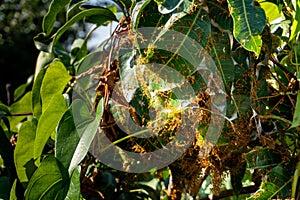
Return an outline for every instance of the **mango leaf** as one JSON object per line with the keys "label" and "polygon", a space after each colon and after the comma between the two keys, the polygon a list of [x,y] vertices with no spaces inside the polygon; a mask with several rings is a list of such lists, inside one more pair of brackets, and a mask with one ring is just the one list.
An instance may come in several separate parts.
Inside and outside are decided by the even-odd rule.
{"label": "mango leaf", "polygon": [[39,120],[34,148],[34,159],[36,159],[40,156],[47,141],[52,132],[54,131],[59,121],[66,109],[66,104],[62,93],[66,85],[71,78],[66,69],[62,63],[58,61],[55,61],[50,64],[42,81],[40,92],[42,103],[42,114]]}
{"label": "mango leaf", "polygon": [[253,5],[253,0],[228,0],[230,13],[234,21],[234,29],[233,31],[235,39],[246,49],[253,52],[258,56],[259,56],[261,50],[262,42],[261,36],[259,35],[263,30],[266,24],[266,16],[264,10],[261,8]]}
{"label": "mango leaf", "polygon": [[163,15],[157,11],[157,4],[153,1],[149,0],[145,0],[143,1],[137,2],[133,10],[132,11],[132,25],[133,29],[135,29],[139,27],[157,27],[162,26],[168,21],[171,14],[167,14]]}
{"label": "mango leaf", "polygon": [[227,33],[221,33],[218,29],[214,28],[212,28],[211,36],[212,36],[209,40],[209,45],[207,46],[210,46],[209,51],[209,55],[211,55],[215,62],[218,68],[221,73],[224,83],[227,88],[227,89],[231,88],[231,84],[234,79],[234,73],[232,73],[235,69],[233,61],[231,55],[232,54],[231,50],[230,39]]}
{"label": "mango leaf", "polygon": [[193,39],[198,42],[204,47],[207,45],[209,36],[211,35],[211,27],[210,20],[208,16],[208,13],[202,10],[198,10],[200,11],[194,13],[190,15],[187,15],[181,18],[174,22],[172,27],[171,28],[171,29],[179,32]]}
{"label": "mango leaf", "polygon": [[42,107],[41,96],[40,92],[43,80],[47,69],[45,68],[41,68],[38,74],[35,79],[33,84],[32,95],[32,109],[34,117],[37,117],[35,118],[39,119],[42,113]]}
{"label": "mango leaf", "polygon": [[297,97],[296,106],[293,117],[293,121],[291,127],[292,128],[294,128],[300,126],[300,92],[298,91]]}
{"label": "mango leaf", "polygon": [[87,153],[96,133],[100,123],[103,113],[103,99],[101,99],[96,110],[95,118],[93,119],[92,120],[90,115],[86,115],[89,113],[89,110],[84,102],[80,100],[77,100],[73,102],[72,107],[74,115],[74,120],[76,128],[77,128],[80,139],[77,145],[70,164],[68,172],[71,174],[75,167],[80,163]]}
{"label": "mango leaf", "polygon": [[55,34],[53,40],[52,47],[54,47],[61,37],[65,31],[69,30],[70,27],[75,23],[87,17],[96,16],[98,16],[103,22],[110,21],[118,21],[116,17],[113,12],[108,9],[104,8],[94,8],[90,9],[84,10],[83,11],[77,14],[64,24]]}
{"label": "mango leaf", "polygon": [[27,189],[25,193],[25,200],[37,199],[41,200],[52,199],[64,199],[67,193],[69,186],[69,181],[68,172],[54,156],[50,155],[43,160],[38,168],[33,175],[28,184]]}
{"label": "mango leaf", "polygon": [[132,27],[135,29],[137,29],[139,24],[140,19],[142,16],[143,11],[147,5],[152,1],[148,0],[145,0],[143,1],[137,2],[132,12]]}
{"label": "mango leaf", "polygon": [[207,4],[209,8],[209,15],[212,20],[222,29],[225,30],[229,30],[231,33],[233,30],[233,21],[229,13],[227,1],[207,1]]}
{"label": "mango leaf", "polygon": [[34,145],[36,130],[36,126],[34,122],[30,121],[25,121],[22,125],[19,131],[17,144],[14,153],[14,158],[16,169],[18,176],[18,178],[22,184],[28,182],[37,167],[34,164],[33,155]]}
{"label": "mango leaf", "polygon": [[247,166],[247,168],[251,168],[253,169],[260,168],[264,168],[276,165],[281,162],[280,156],[273,151],[269,149],[263,148],[258,148],[256,149],[255,149],[246,154]]}
{"label": "mango leaf", "polygon": [[[61,162],[64,167],[68,169],[74,153],[80,138],[77,132],[72,113],[72,107],[71,107],[66,110],[66,111],[60,120],[57,129],[56,133],[55,148],[55,157]],[[64,141],[68,141],[67,143]]]}
{"label": "mango leaf", "polygon": [[69,0],[52,0],[51,4],[50,2],[50,6],[48,10],[48,11],[43,20],[42,27],[43,31],[47,34],[45,35],[50,35],[52,30],[53,30],[55,22],[56,22],[56,18],[59,12],[64,9],[66,5],[71,1]]}
{"label": "mango leaf", "polygon": [[158,9],[160,13],[164,14],[168,14],[174,11],[179,8],[184,1],[185,0],[165,0],[163,3],[158,5]]}
{"label": "mango leaf", "polygon": [[290,176],[289,169],[286,168],[281,164],[272,169],[268,174],[268,176],[267,174],[268,180],[264,180],[261,185],[259,190],[252,195],[252,196],[247,199],[250,200],[258,200],[273,199],[273,198],[278,196],[278,194],[283,199],[284,197],[288,197],[290,189],[290,184],[292,180],[293,177]]}
{"label": "mango leaf", "polygon": [[294,17],[292,26],[291,30],[291,34],[289,40],[290,41],[292,40],[299,34],[300,30],[300,22],[299,24],[300,16],[300,1],[295,1],[297,2],[296,6],[296,10],[295,17]]}
{"label": "mango leaf", "polygon": [[80,172],[79,167],[78,167],[74,169],[72,174],[71,176],[69,189],[66,197],[65,200],[79,200],[81,199],[80,188]]}
{"label": "mango leaf", "polygon": [[272,22],[273,21],[278,18],[281,17],[279,10],[280,11],[277,5],[271,2],[268,2],[263,0],[259,0],[259,3],[261,7],[265,11],[268,22],[271,24]]}
{"label": "mango leaf", "polygon": [[[32,110],[32,100],[31,102],[32,96],[32,91],[28,92],[18,101],[11,105],[10,109],[10,113],[26,113],[30,114]],[[17,132],[18,130],[17,126],[18,124],[19,123],[26,118],[26,115],[22,116],[16,116],[10,117],[10,124],[11,130]]]}

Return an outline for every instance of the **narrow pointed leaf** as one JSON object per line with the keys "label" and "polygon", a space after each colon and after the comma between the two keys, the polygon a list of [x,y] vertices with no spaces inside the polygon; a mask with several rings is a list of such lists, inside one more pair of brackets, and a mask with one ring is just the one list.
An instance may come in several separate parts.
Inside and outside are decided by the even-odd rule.
{"label": "narrow pointed leaf", "polygon": [[[68,21],[55,33],[53,41],[52,47],[54,47],[61,37],[65,31],[69,30],[70,27],[75,23],[85,18],[87,18],[93,16],[98,16],[103,22],[103,23],[107,21],[118,21],[116,18],[116,17],[112,11],[108,9],[104,8],[93,8],[91,9],[83,10],[83,11],[77,14]],[[98,22],[99,24],[99,21]]]}
{"label": "narrow pointed leaf", "polygon": [[51,4],[50,5],[49,9],[43,20],[43,22],[42,27],[44,32],[49,36],[54,27],[55,21],[56,23],[56,18],[59,12],[64,9],[64,7],[71,1],[69,0],[52,0]]}
{"label": "narrow pointed leaf", "polygon": [[260,34],[263,30],[266,24],[266,16],[264,10],[261,8],[253,5],[253,0],[228,0],[230,13],[234,21],[234,29],[233,31],[235,39],[246,49],[253,52],[258,56],[260,53],[262,44],[262,40]]}

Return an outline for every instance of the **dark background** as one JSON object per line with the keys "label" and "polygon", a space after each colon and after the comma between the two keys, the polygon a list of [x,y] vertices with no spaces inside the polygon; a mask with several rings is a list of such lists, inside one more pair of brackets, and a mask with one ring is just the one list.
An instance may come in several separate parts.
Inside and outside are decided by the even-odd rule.
{"label": "dark background", "polygon": [[[49,4],[49,0],[2,0],[0,4],[0,67],[1,71],[0,76],[0,101],[6,104],[8,103],[7,95],[6,84],[11,84],[10,93],[12,94],[15,89],[22,84],[27,82],[28,77],[34,73],[36,58],[37,60],[38,52],[34,45],[33,38],[37,33],[41,32],[42,18],[46,14]],[[11,95],[11,104],[13,98]]]}

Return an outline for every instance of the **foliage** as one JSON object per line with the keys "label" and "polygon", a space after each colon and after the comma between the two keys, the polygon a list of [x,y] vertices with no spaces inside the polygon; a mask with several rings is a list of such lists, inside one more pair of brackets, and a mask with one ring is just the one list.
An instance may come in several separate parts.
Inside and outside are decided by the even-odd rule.
{"label": "foliage", "polygon": [[[298,22],[300,13],[299,1],[273,1],[230,0],[192,1],[187,0],[143,1],[116,0],[112,6],[102,7],[96,1],[52,0],[42,24],[42,32],[34,38],[35,45],[40,50],[31,91],[27,92],[22,85],[15,91],[17,97],[11,106],[0,103],[0,198],[9,199],[170,199],[192,198],[209,199],[213,194],[214,198],[242,199],[299,198],[299,142],[300,110],[299,75],[300,44],[299,40],[300,26]],[[176,132],[182,121],[180,115],[186,107],[186,97],[176,95],[178,85],[185,91],[193,90],[197,96],[196,102],[201,112],[192,143],[180,157],[162,169],[149,169],[144,173],[125,173],[105,165],[98,155],[108,155],[121,162],[124,169],[129,169],[134,167],[120,149],[142,154],[162,148],[174,141],[180,151],[180,143],[176,143]],[[217,127],[222,131],[216,145],[203,156],[207,144],[205,138],[214,113],[213,107],[221,107],[225,99],[218,99],[218,95],[209,88],[203,74],[192,68],[198,58],[195,53],[200,49],[193,43],[184,43],[186,38],[190,38],[203,46],[202,55],[210,55],[220,74],[221,80],[213,76],[208,80],[219,90],[218,83],[223,82],[227,105],[226,114],[219,117],[226,121],[223,127]],[[107,25],[114,21],[119,24],[111,37],[95,51],[87,50],[87,44],[92,34],[98,27]],[[116,119],[143,128],[152,123],[155,135],[146,139],[139,137],[144,131],[129,129],[130,135],[115,123]],[[67,36],[78,23],[93,23],[84,38],[74,38],[72,45],[65,45],[69,40]],[[144,35],[150,34],[156,43],[151,46],[143,46],[143,38],[133,37],[131,31],[154,26],[159,33],[144,31]],[[118,149],[110,152],[101,143],[104,139],[99,132],[105,134]],[[150,84],[141,86],[135,80],[142,70]],[[180,32],[185,39],[174,40],[168,31]],[[169,73],[161,66],[169,66],[180,75]],[[129,39],[136,42],[134,48],[125,48]],[[170,51],[163,50],[157,41],[163,41]],[[59,27],[55,27],[61,14],[65,20]],[[183,80],[188,80],[192,88],[184,87]],[[152,108],[162,110],[161,114],[151,112]],[[124,97],[118,92],[122,89],[127,92]],[[161,68],[157,67],[148,63],[158,63]],[[186,57],[182,56],[185,51],[189,52]],[[116,37],[123,43],[116,43]],[[191,121],[185,122],[192,127]],[[89,79],[94,71],[96,75]]]}

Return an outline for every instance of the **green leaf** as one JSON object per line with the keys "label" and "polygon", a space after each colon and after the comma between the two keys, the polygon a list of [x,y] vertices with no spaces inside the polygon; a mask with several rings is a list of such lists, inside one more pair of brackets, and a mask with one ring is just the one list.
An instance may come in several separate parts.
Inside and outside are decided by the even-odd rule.
{"label": "green leaf", "polygon": [[247,166],[247,168],[254,168],[252,169],[260,168],[264,168],[276,165],[281,162],[280,156],[277,154],[272,150],[264,148],[258,148],[256,149],[255,149],[246,154]]}
{"label": "green leaf", "polygon": [[150,0],[147,0],[143,1],[137,2],[132,12],[132,25],[133,29],[137,29],[139,24],[139,22],[142,16],[143,11],[147,5],[151,2]]}
{"label": "green leaf", "polygon": [[75,40],[72,45],[71,50],[71,55],[75,58],[73,59],[79,60],[85,56],[86,56],[88,52],[87,47],[86,41],[82,39],[79,38]]}
{"label": "green leaf", "polygon": [[264,10],[261,8],[253,5],[253,0],[228,0],[230,13],[234,21],[234,31],[233,31],[235,39],[246,49],[253,52],[258,56],[259,56],[261,50],[262,42],[261,36],[259,35],[263,30],[266,24],[266,16]]}
{"label": "green leaf", "polygon": [[70,186],[66,197],[65,200],[79,200],[81,199],[80,188],[80,172],[79,167],[78,167],[74,169],[72,175],[71,174]]}
{"label": "green leaf", "polygon": [[[34,143],[34,159],[36,159],[41,155],[45,145],[47,141],[50,136],[55,130],[57,126],[59,121],[67,108],[66,105],[64,98],[62,94],[53,94],[55,95],[51,97],[51,101],[48,104],[41,116],[38,123],[35,142]],[[37,162],[38,164],[38,159]]]}
{"label": "green leaf", "polygon": [[168,14],[174,11],[176,11],[176,9],[180,9],[179,8],[184,1],[185,0],[165,0],[163,4],[159,4],[158,7],[159,12],[163,14]]}
{"label": "green leaf", "polygon": [[265,13],[266,13],[266,17],[269,23],[273,23],[271,22],[278,18],[281,17],[278,6],[276,4],[262,0],[259,0],[259,3],[262,9],[264,9]]}
{"label": "green leaf", "polygon": [[81,12],[77,14],[68,21],[55,33],[53,41],[52,47],[54,47],[61,37],[65,31],[69,30],[70,27],[75,23],[85,18],[85,17],[96,16],[100,16],[98,17],[104,20],[102,21],[110,21],[110,20],[114,21],[118,21],[116,18],[116,17],[113,12],[108,9],[104,8],[92,8],[94,9],[90,9],[84,10]]}
{"label": "green leaf", "polygon": [[[207,45],[209,36],[211,35],[211,27],[210,20],[208,16],[208,13],[203,10],[200,10],[190,15],[186,15],[174,22],[172,27],[171,28],[171,29],[179,32],[186,35],[191,38],[198,42],[204,47]],[[170,19],[169,22],[167,23],[170,23]]]}
{"label": "green leaf", "polygon": [[212,36],[209,40],[209,55],[211,55],[215,62],[219,70],[220,71],[225,85],[228,89],[231,88],[231,83],[234,79],[234,73],[233,73],[235,69],[233,61],[231,56],[232,54],[231,50],[230,39],[227,33],[223,33],[218,30],[219,29],[213,28],[212,29],[211,36]]}
{"label": "green leaf", "polygon": [[10,195],[10,196],[9,200],[17,200],[17,194],[16,191],[17,193],[16,189],[17,191],[16,187],[17,189],[17,184],[18,180],[16,178],[11,188]]}
{"label": "green leaf", "polygon": [[299,24],[300,16],[300,1],[295,1],[297,2],[296,7],[296,13],[294,18],[293,21],[291,29],[291,34],[289,40],[290,41],[292,40],[299,34],[300,30],[300,22]]}
{"label": "green leaf", "polygon": [[17,101],[18,100],[24,95],[29,84],[27,83],[20,85],[14,92],[14,101]]}
{"label": "green leaf", "polygon": [[33,84],[32,95],[32,109],[34,117],[37,117],[35,118],[39,119],[42,113],[42,107],[41,96],[40,92],[43,80],[47,69],[45,68],[41,68],[38,74],[35,79]]}
{"label": "green leaf", "polygon": [[[32,91],[28,92],[18,101],[11,105],[10,109],[10,113],[28,113],[28,114],[32,112],[32,100],[31,102],[32,96]],[[18,130],[18,126],[17,128],[18,123],[19,123],[27,117],[25,116],[12,116],[14,117],[10,117],[10,124],[11,130],[17,132]]]}
{"label": "green leaf", "polygon": [[284,197],[289,197],[284,195],[287,194],[285,193],[289,194],[289,187],[287,187],[290,183],[293,177],[290,176],[289,169],[284,168],[283,165],[279,165],[275,167],[268,173],[268,180],[263,181],[261,185],[259,190],[250,197],[249,196],[248,200],[258,200],[273,199],[273,197],[277,197],[280,192],[284,192],[279,197],[283,198]]}
{"label": "green leaf", "polygon": [[71,77],[62,63],[58,61],[53,61],[50,65],[47,70],[41,86],[41,91],[42,109],[43,113],[45,111],[54,97],[58,94],[62,94],[63,91],[68,82],[70,81]]}
{"label": "green leaf", "polygon": [[54,27],[55,21],[56,23],[56,18],[59,12],[64,9],[66,5],[71,1],[69,0],[52,0],[52,3],[51,1],[50,6],[48,11],[43,20],[42,27],[43,31],[47,34],[45,35],[50,35]]}
{"label": "green leaf", "polygon": [[219,25],[221,29],[226,30],[230,30],[228,31],[233,32],[233,21],[228,9],[228,5],[227,1],[207,1],[207,4],[209,8],[209,15],[212,20]]}
{"label": "green leaf", "polygon": [[54,57],[54,55],[50,53],[42,51],[40,51],[40,52],[37,59],[35,69],[35,73],[34,80],[36,80],[38,75],[43,68],[44,68],[53,61]]}
{"label": "green leaf", "polygon": [[300,124],[300,92],[298,91],[297,97],[296,106],[293,117],[293,121],[291,127],[292,128],[298,127]]}
{"label": "green leaf", "polygon": [[[68,169],[74,153],[80,138],[77,132],[76,127],[74,123],[72,112],[72,107],[71,107],[66,110],[66,111],[60,120],[57,129],[56,133],[55,148],[55,157],[61,162],[64,167]],[[64,141],[68,141],[67,143]]]}
{"label": "green leaf", "polygon": [[[50,64],[42,81],[40,92],[42,103],[42,113],[39,120],[34,148],[34,159],[36,159],[40,156],[47,141],[49,137],[54,131],[59,121],[66,109],[66,104],[62,93],[66,85],[71,78],[66,69],[62,63],[58,61],[55,61]],[[36,99],[37,103],[40,100]]]}
{"label": "green leaf", "polygon": [[96,115],[95,119],[91,122],[91,116],[86,114],[90,112],[89,111],[86,104],[82,101],[81,100],[77,100],[73,102],[72,106],[74,117],[75,124],[79,134],[80,138],[78,145],[77,145],[70,164],[68,172],[71,173],[74,169],[80,163],[87,153],[95,135],[99,126],[103,113],[103,98],[102,98],[99,103],[96,111]]}
{"label": "green leaf", "polygon": [[43,160],[38,168],[30,180],[25,194],[25,199],[28,200],[37,199],[41,200],[56,199],[64,199],[67,193],[69,186],[69,179],[67,170],[63,167],[55,157],[50,155]]}
{"label": "green leaf", "polygon": [[36,125],[31,121],[27,121],[22,124],[22,125],[19,131],[17,144],[14,153],[14,158],[16,169],[18,176],[19,179],[21,183],[28,182],[37,167],[34,164],[33,155],[34,151],[34,145],[36,130]]}

